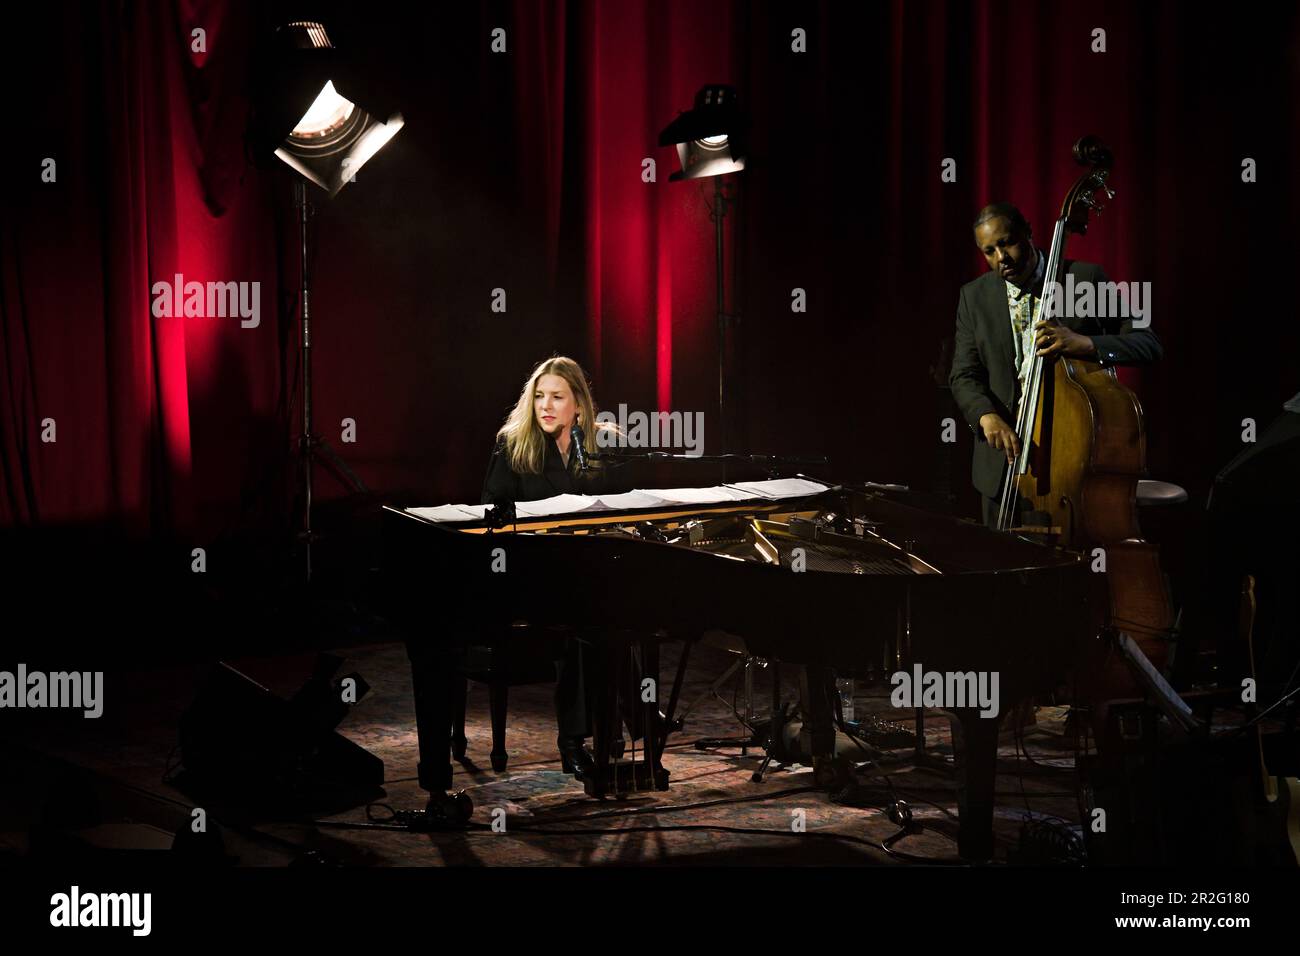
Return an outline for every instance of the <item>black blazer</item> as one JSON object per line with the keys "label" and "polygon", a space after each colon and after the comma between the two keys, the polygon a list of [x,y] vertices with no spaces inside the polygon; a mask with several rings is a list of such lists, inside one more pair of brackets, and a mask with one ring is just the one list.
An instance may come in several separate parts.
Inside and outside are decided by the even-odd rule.
{"label": "black blazer", "polygon": [[601,494],[611,491],[604,469],[593,463],[586,473],[579,470],[576,455],[571,454],[567,469],[554,438],[548,437],[542,474],[518,474],[511,469],[503,438],[499,439],[489,462],[482,490],[481,503],[490,504],[496,501],[535,501],[563,494]]}
{"label": "black blazer", "polygon": [[[994,411],[1014,429],[1016,421],[1016,388],[1015,349],[1008,310],[1005,281],[991,270],[960,288],[953,359],[949,383],[960,411],[975,435],[972,475],[973,484],[985,497],[998,498],[1006,463],[1005,453],[988,446],[979,423],[981,416]],[[1124,365],[1149,364],[1162,356],[1161,343],[1149,328],[1133,329],[1130,319],[1062,317],[1061,322],[1072,330],[1092,338],[1102,365]],[[1107,282],[1103,269],[1095,264],[1066,260],[1066,271],[1078,281]]]}

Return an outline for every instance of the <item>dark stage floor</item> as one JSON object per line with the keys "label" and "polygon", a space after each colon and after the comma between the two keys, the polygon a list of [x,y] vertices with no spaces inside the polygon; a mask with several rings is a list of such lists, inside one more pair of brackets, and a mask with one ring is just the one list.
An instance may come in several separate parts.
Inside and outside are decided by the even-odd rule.
{"label": "dark stage floor", "polygon": [[[178,718],[193,699],[207,667],[196,664],[108,673],[105,688],[119,702],[97,721],[17,712],[4,724],[3,762],[10,769],[0,790],[0,854],[10,860],[86,847],[166,849],[195,806],[202,806],[222,831],[227,854],[243,865],[278,866],[309,858],[364,865],[591,866],[665,864],[815,865],[896,862],[880,845],[897,830],[880,809],[890,792],[880,777],[862,776],[866,785],[847,806],[812,788],[812,769],[796,766],[773,770],[760,785],[750,781],[761,757],[732,751],[696,752],[691,743],[703,735],[735,735],[740,729],[722,701],[707,699],[691,713],[685,732],[671,737],[664,762],[673,777],[670,791],[622,801],[587,799],[576,780],[560,772],[549,683],[511,690],[508,737],[509,767],[499,774],[489,769],[490,732],[485,686],[470,685],[467,726],[471,761],[456,768],[456,786],[465,788],[474,800],[476,829],[430,834],[337,826],[367,823],[366,804],[310,808],[291,815],[256,806],[223,805],[183,791],[174,775]],[[409,667],[403,645],[387,643],[336,650],[373,688],[340,724],[340,732],[385,761],[385,786],[377,802],[408,810],[424,806],[416,778],[417,745]],[[1004,736],[999,768],[996,828],[999,862],[1016,846],[1027,814],[1077,821],[1072,756],[1061,736],[1061,713],[1044,707],[1024,737],[1035,767],[1018,754],[1013,736]],[[910,767],[899,750],[890,781],[926,828],[895,845],[902,854],[937,862],[955,858],[955,790],[951,772]],[[239,658],[229,663],[282,696],[289,697],[310,674],[313,656]],[[704,693],[733,658],[723,652],[701,646],[692,654],[682,706]],[[948,722],[936,712],[926,717],[927,748],[950,756]],[[857,707],[897,718],[882,687],[858,698]],[[765,713],[770,699],[770,670],[756,678],[756,708]],[[497,808],[505,811],[505,833],[488,829]],[[669,646],[662,665],[670,675],[677,651]]]}

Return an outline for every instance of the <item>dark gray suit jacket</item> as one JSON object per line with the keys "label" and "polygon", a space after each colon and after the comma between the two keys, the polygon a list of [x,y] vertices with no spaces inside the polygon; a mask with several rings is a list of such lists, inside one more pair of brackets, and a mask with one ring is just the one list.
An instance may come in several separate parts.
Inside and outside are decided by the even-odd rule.
{"label": "dark gray suit jacket", "polygon": [[[955,401],[975,436],[972,476],[973,484],[985,497],[998,498],[1006,462],[1005,454],[989,446],[978,423],[982,415],[995,411],[1014,429],[1016,422],[1016,394],[1015,348],[1011,328],[1004,280],[991,270],[960,288],[952,368],[949,381]],[[1076,332],[1092,337],[1102,365],[1148,364],[1161,358],[1162,347],[1151,329],[1133,329],[1131,319],[1063,317],[1061,322]],[[1066,271],[1078,281],[1105,282],[1106,278],[1099,265],[1066,260]]]}

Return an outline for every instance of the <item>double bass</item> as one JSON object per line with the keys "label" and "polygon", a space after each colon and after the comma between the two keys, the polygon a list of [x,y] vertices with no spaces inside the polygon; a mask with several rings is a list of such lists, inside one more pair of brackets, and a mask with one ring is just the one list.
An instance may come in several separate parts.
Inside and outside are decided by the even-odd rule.
{"label": "double bass", "polygon": [[[1043,533],[1064,549],[1088,553],[1104,563],[1106,592],[1099,632],[1125,631],[1158,670],[1166,669],[1173,613],[1156,546],[1142,539],[1137,518],[1137,481],[1145,476],[1146,443],[1142,408],[1135,394],[1118,380],[1114,369],[1094,361],[1058,355],[1042,357],[1032,350],[1015,430],[1020,439],[1020,453],[1007,465],[998,515],[999,530]],[[1094,136],[1081,138],[1073,148],[1075,160],[1088,168],[1067,192],[1056,223],[1047,263],[1040,315],[1055,323],[1060,312],[1055,300],[1064,287],[1066,239],[1072,234],[1085,234],[1091,212],[1102,208],[1098,195],[1115,196],[1107,182],[1114,161],[1111,152]],[[1142,688],[1117,653],[1107,650],[1085,668],[1081,695],[1094,701],[1143,697]],[[1104,705],[1094,711],[1094,728],[1100,733],[1105,721]]]}

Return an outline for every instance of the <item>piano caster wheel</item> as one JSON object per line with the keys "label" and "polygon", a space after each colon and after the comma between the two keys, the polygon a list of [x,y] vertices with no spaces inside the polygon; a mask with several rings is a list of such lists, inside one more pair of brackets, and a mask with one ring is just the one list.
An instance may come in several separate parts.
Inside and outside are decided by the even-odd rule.
{"label": "piano caster wheel", "polygon": [[464,761],[467,751],[467,739],[463,736],[453,736],[451,740],[451,750],[453,758],[458,761]]}
{"label": "piano caster wheel", "polygon": [[473,802],[467,793],[462,790],[454,794],[446,793],[431,793],[425,806],[423,825],[419,829],[436,830],[462,829],[470,820],[473,813]]}
{"label": "piano caster wheel", "polygon": [[508,755],[503,752],[499,752],[493,751],[490,756],[491,767],[494,771],[499,773],[505,771],[508,761]]}

